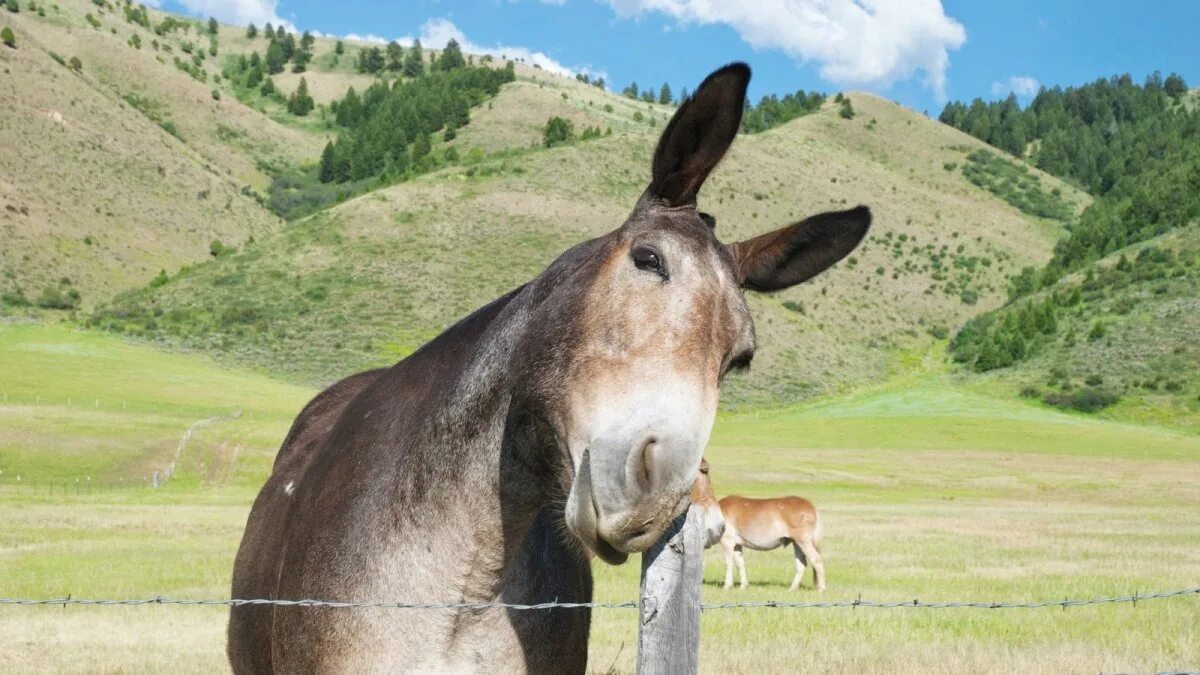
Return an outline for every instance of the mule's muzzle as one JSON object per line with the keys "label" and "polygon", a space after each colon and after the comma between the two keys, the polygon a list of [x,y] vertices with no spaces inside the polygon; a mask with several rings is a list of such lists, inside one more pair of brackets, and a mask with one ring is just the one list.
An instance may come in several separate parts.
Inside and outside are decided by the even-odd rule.
{"label": "mule's muzzle", "polygon": [[690,502],[689,494],[700,456],[687,447],[673,447],[654,436],[643,436],[630,449],[604,448],[594,444],[585,452],[572,485],[565,512],[567,525],[579,539],[602,559],[611,564],[623,563],[629,554],[646,550],[659,540],[672,521],[685,510]]}

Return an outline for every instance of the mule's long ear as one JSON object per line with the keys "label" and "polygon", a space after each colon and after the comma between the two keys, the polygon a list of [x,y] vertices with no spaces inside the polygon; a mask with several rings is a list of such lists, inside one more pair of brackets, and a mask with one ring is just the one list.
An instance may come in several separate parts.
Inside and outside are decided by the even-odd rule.
{"label": "mule's long ear", "polygon": [[733,141],[739,128],[745,102],[746,90],[751,75],[749,67],[743,63],[732,63],[710,74],[690,98],[682,103],[662,135],[653,158],[650,194],[672,206],[694,203],[698,192],[706,177],[721,159]]}
{"label": "mule's long ear", "polygon": [[864,238],[871,223],[871,212],[866,206],[859,206],[851,210],[819,214],[787,227],[741,242],[729,245],[743,287],[753,290],[766,292],[780,290],[800,283],[822,272],[849,254]]}

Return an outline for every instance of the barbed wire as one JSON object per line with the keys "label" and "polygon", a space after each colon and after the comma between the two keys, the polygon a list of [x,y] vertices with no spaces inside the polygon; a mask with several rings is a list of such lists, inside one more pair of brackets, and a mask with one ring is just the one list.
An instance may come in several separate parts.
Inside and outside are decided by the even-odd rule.
{"label": "barbed wire", "polygon": [[[292,600],[266,599],[185,599],[160,596],[129,599],[97,599],[67,597],[34,599],[0,598],[0,605],[33,606],[134,606],[157,605],[208,606],[260,606],[317,607],[347,609],[477,610],[499,609],[512,610],[587,609],[638,609],[637,601],[568,603],[552,602],[529,604],[501,603],[416,603],[373,601],[331,601],[310,599]],[[978,609],[1033,609],[1055,607],[1063,608],[1102,604],[1142,602],[1184,596],[1200,596],[1200,586],[1175,590],[1123,596],[1052,600],[1029,602],[1007,602],[965,601],[927,602],[916,599],[901,601],[846,600],[822,602],[760,601],[722,603],[700,603],[701,610],[749,609],[902,608],[939,609],[967,608]]]}

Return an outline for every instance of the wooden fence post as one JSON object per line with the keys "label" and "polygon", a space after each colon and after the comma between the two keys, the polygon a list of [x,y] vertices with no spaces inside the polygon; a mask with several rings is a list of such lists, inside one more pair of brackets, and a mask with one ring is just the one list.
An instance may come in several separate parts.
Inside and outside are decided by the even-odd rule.
{"label": "wooden fence post", "polygon": [[651,675],[698,672],[700,627],[700,589],[702,581],[704,532],[703,515],[700,509],[693,505],[671,525],[660,540],[642,556],[641,594],[639,604],[637,673]]}

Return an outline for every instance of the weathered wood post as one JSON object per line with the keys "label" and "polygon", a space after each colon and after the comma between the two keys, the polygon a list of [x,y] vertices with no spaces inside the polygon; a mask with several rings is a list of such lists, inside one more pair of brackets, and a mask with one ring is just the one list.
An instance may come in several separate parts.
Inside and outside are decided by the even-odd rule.
{"label": "weathered wood post", "polygon": [[693,504],[685,514],[678,517],[659,541],[642,556],[641,596],[639,604],[638,673],[650,675],[698,672],[700,625],[700,588],[702,584],[704,531],[703,513]]}

